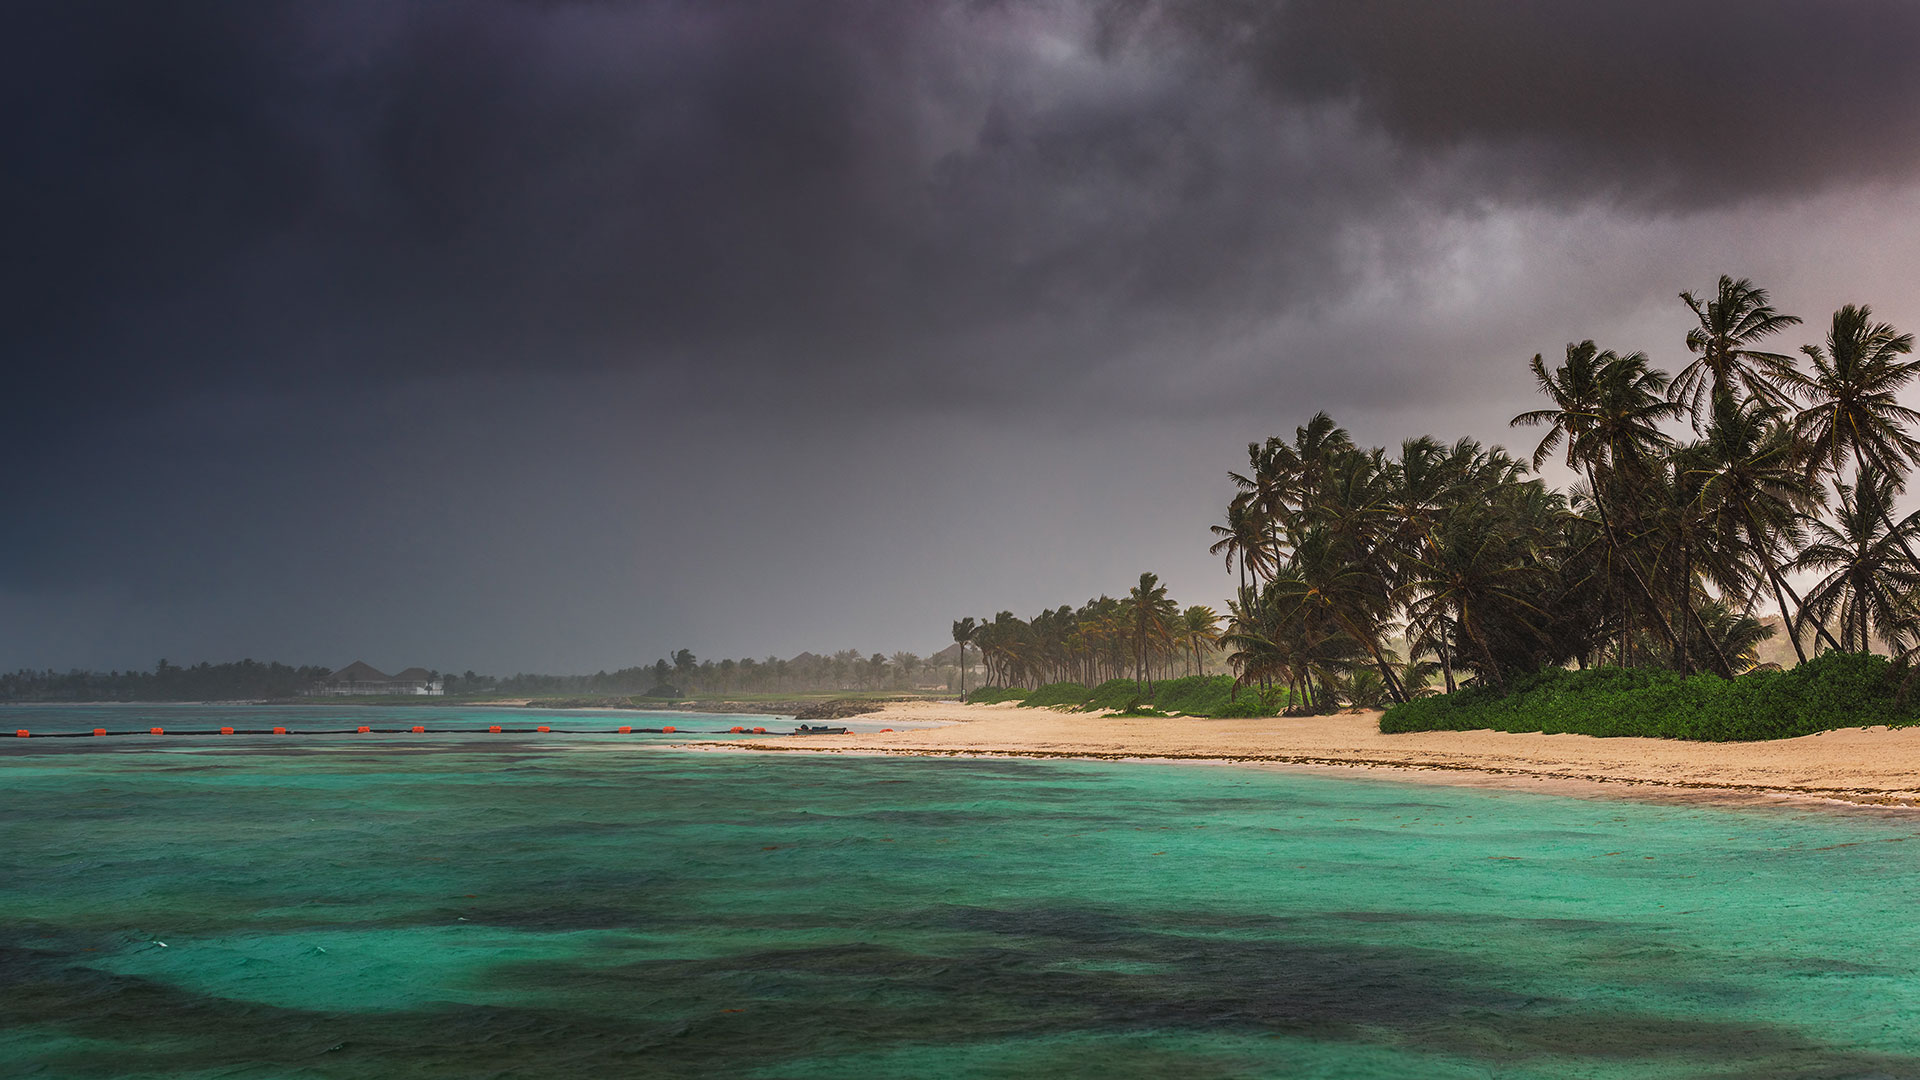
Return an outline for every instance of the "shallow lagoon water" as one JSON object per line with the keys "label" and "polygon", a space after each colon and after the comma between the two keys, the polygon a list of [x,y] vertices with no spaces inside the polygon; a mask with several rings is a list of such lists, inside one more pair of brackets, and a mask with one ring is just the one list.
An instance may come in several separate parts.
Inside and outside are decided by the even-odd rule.
{"label": "shallow lagoon water", "polygon": [[680,753],[654,741],[446,736],[421,739],[20,740],[0,753],[0,1071],[45,1076],[669,1076],[1920,1077],[1920,818],[1782,807],[1659,805],[1212,766]]}

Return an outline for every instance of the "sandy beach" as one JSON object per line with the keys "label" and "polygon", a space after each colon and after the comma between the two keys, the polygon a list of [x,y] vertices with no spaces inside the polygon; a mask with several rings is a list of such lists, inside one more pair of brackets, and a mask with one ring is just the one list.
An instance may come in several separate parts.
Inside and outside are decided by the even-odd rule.
{"label": "sandy beach", "polygon": [[1249,719],[1125,718],[1003,706],[911,701],[859,718],[863,724],[949,722],[947,727],[721,744],[764,752],[852,752],[948,756],[996,756],[1203,761],[1321,768],[1395,770],[1409,779],[1496,786],[1605,789],[1617,794],[1680,795],[1721,799],[1797,798],[1883,806],[1920,806],[1920,729],[1849,728],[1791,740],[1727,743],[1473,731],[1383,735],[1377,728],[1378,713]]}

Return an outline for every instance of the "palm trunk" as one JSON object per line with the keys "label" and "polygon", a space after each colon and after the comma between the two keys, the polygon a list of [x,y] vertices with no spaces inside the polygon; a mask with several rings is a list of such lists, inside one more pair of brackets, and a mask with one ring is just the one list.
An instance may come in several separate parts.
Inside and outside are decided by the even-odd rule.
{"label": "palm trunk", "polygon": [[1786,633],[1795,652],[1798,663],[1805,663],[1807,658],[1792,617],[1789,613],[1782,583],[1768,560],[1763,557],[1763,564],[1781,612],[1782,620],[1782,628]]}

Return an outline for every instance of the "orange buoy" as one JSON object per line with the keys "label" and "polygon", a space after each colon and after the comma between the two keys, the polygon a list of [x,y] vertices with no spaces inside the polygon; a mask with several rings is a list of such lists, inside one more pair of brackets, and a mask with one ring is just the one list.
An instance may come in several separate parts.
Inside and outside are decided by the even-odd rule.
{"label": "orange buoy", "polygon": [[894,731],[894,729],[888,728],[883,728],[885,729],[880,729],[881,733],[890,733]]}
{"label": "orange buoy", "polygon": [[277,726],[272,729],[272,734],[281,735],[287,734],[287,729],[282,726]]}
{"label": "orange buoy", "polygon": [[370,726],[363,726],[365,725],[357,727],[357,733],[370,733]]}
{"label": "orange buoy", "polygon": [[150,729],[150,734],[155,735],[164,735],[164,729],[160,727],[154,727]]}
{"label": "orange buoy", "polygon": [[661,729],[663,733],[675,733],[677,729],[672,726],[666,726]]}
{"label": "orange buoy", "polygon": [[746,730],[741,726],[734,726],[730,728],[730,733],[742,733]]}
{"label": "orange buoy", "polygon": [[23,738],[31,737],[28,729],[17,729],[16,733],[16,737]]}
{"label": "orange buoy", "polygon": [[751,732],[758,734],[766,734],[766,727],[754,727]]}
{"label": "orange buoy", "polygon": [[491,725],[489,728],[489,733],[500,733],[502,728],[498,725]]}
{"label": "orange buoy", "polygon": [[425,733],[426,729],[422,726],[417,725],[412,728],[412,733]]}
{"label": "orange buoy", "polygon": [[224,735],[230,735],[234,733],[234,728],[230,727],[222,727],[219,732]]}
{"label": "orange buoy", "polygon": [[550,727],[546,725],[541,725],[536,728],[537,732],[546,733],[550,731]]}
{"label": "orange buoy", "polygon": [[107,733],[106,729],[102,728],[95,728],[92,732],[93,736],[97,737],[106,735]]}
{"label": "orange buoy", "polygon": [[623,734],[630,734],[632,730],[631,726],[622,726],[618,728],[618,733]]}

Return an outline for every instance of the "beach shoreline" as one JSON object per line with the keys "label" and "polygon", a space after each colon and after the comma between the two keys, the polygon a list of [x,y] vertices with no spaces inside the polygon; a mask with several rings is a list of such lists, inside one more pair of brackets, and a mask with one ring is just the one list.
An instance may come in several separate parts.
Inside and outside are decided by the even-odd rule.
{"label": "beach shoreline", "polygon": [[688,744],[688,749],[952,757],[1135,761],[1277,767],[1343,774],[1373,772],[1418,782],[1643,799],[1752,803],[1790,802],[1899,810],[1920,808],[1920,729],[1848,728],[1789,740],[1730,743],[1485,731],[1381,734],[1377,712],[1247,719],[1143,718],[1063,712],[1012,705],[967,705],[954,702],[901,702],[859,718],[863,725],[912,724],[911,729],[769,741]]}

